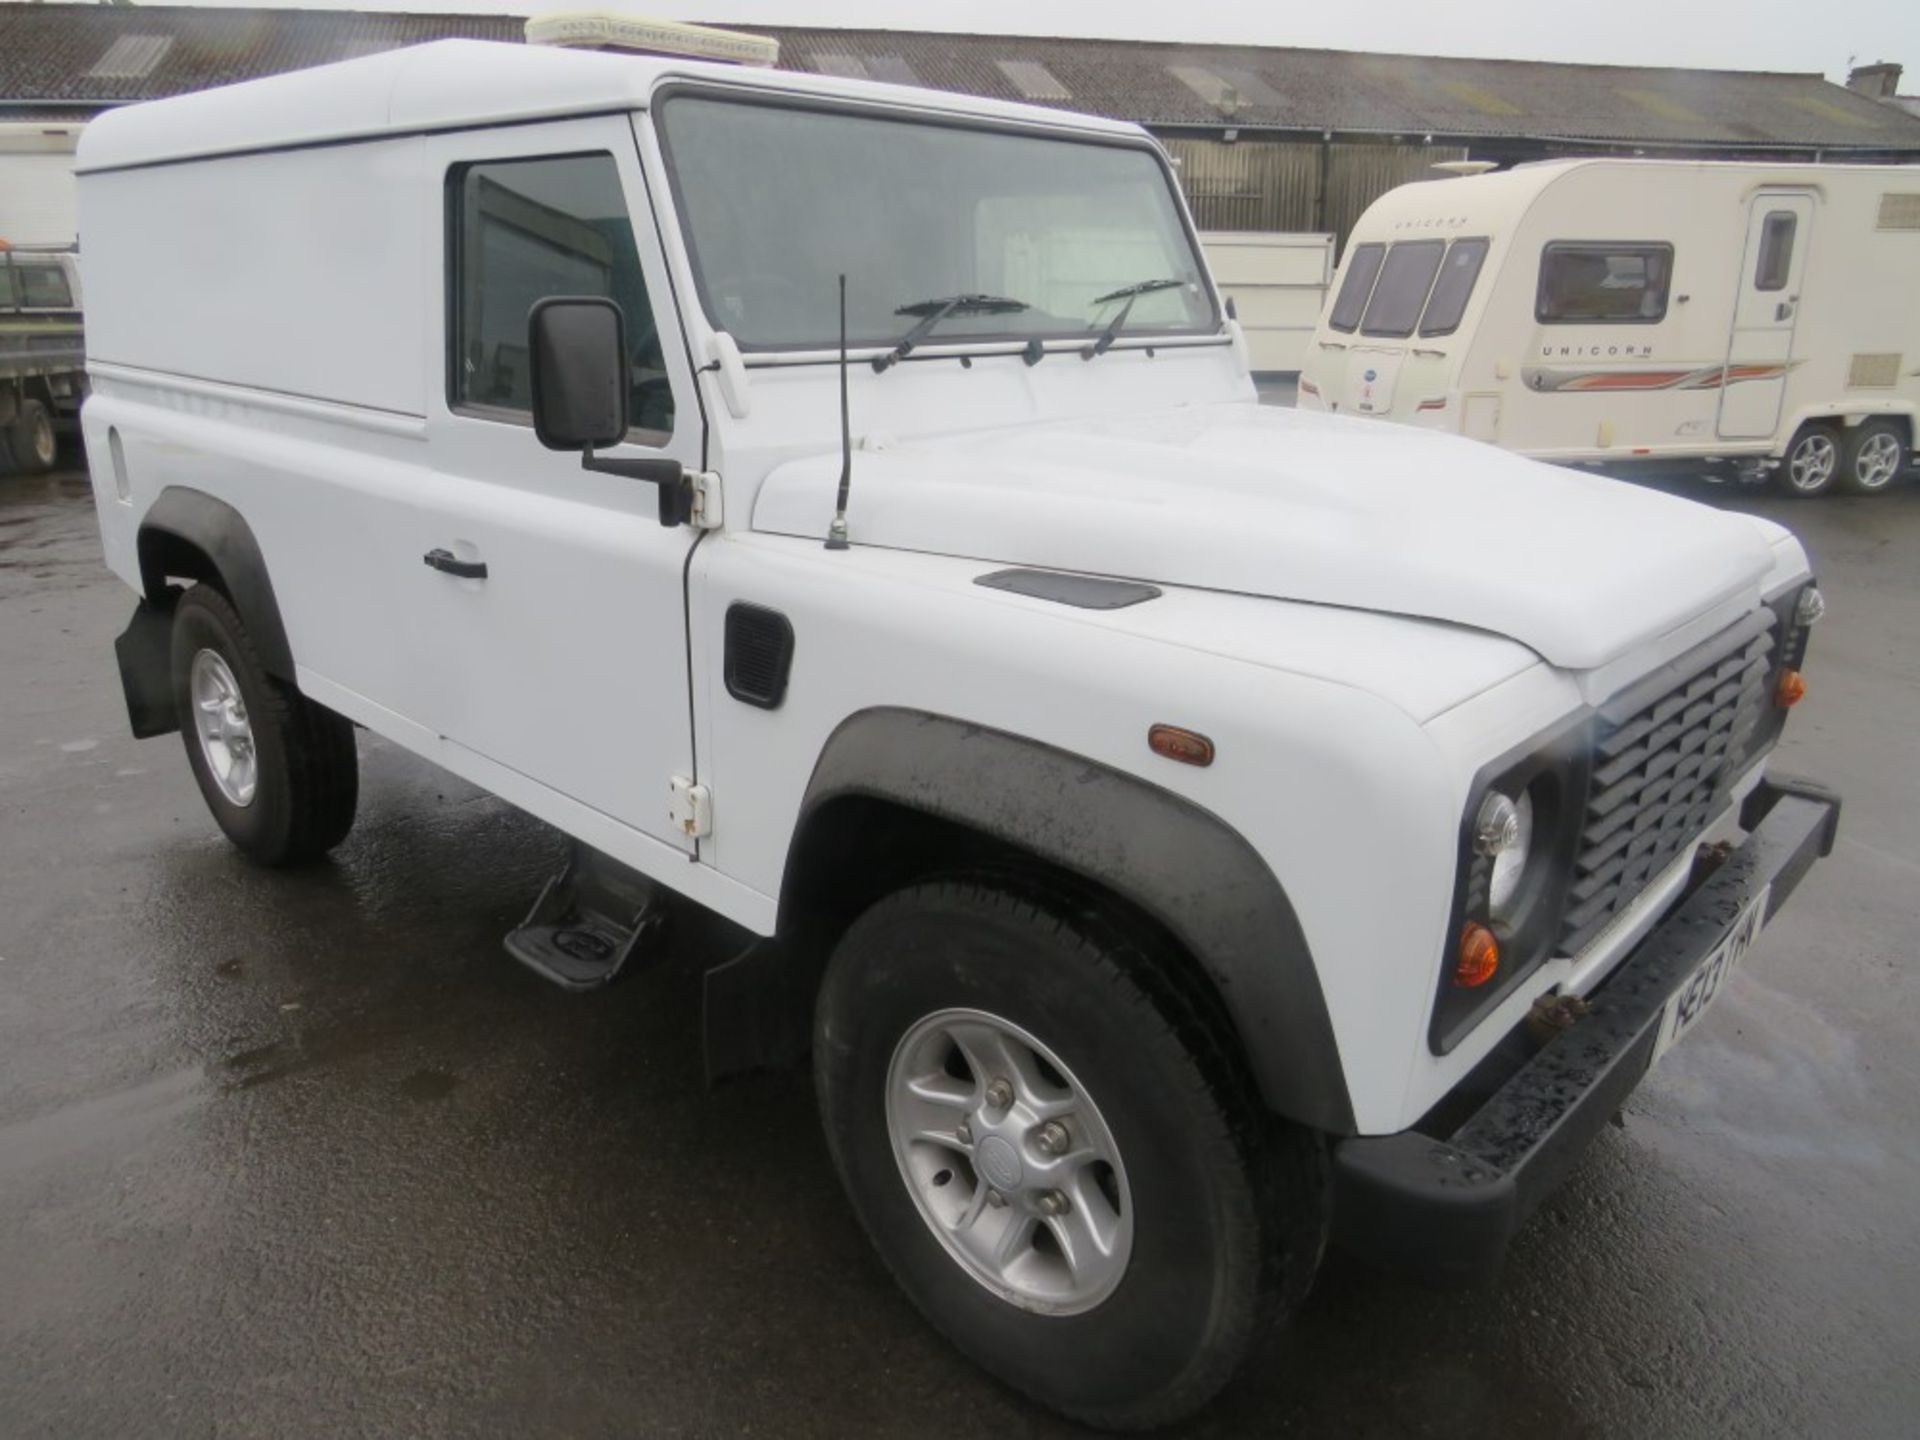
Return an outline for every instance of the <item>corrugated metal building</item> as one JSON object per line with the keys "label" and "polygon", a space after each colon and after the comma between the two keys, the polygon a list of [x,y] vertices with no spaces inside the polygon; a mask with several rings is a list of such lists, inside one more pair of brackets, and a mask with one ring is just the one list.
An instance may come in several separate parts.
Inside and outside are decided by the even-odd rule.
{"label": "corrugated metal building", "polygon": [[[1430,175],[1433,162],[1472,156],[1505,164],[1575,151],[1795,159],[1920,160],[1920,117],[1811,75],[1578,65],[1385,55],[1264,47],[757,26],[780,43],[782,66],[1068,107],[1144,123],[1181,159],[1184,179],[1203,229],[1344,232],[1365,205],[1391,185]],[[450,36],[520,41],[524,21],[508,16],[0,4],[0,122],[80,121],[104,108]]]}
{"label": "corrugated metal building", "polygon": [[[1437,177],[1434,164],[1471,158],[1505,164],[1572,153],[1870,161],[1920,161],[1920,115],[1812,75],[1418,57],[1270,47],[751,26],[779,43],[781,67],[1077,109],[1148,125],[1174,157],[1219,278],[1236,297],[1259,362],[1290,369],[1318,311],[1336,246],[1369,203],[1396,184]],[[0,183],[0,236],[13,226],[16,240],[61,241],[72,234],[70,177],[54,172],[84,121],[103,109],[452,36],[520,43],[526,23],[516,16],[0,3],[0,167],[12,166],[14,206]],[[1883,66],[1886,90],[1897,84],[1898,67]]]}

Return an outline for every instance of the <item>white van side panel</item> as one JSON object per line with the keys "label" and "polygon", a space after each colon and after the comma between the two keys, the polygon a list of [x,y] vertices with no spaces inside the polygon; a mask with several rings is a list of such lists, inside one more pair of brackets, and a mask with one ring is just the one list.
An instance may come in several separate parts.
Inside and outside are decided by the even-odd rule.
{"label": "white van side panel", "polygon": [[[89,294],[88,339],[91,360],[411,415],[425,414],[417,300],[419,281],[437,242],[422,232],[429,210],[421,204],[417,144],[400,139],[87,174],[82,178],[79,202]],[[178,283],[154,285],[155,275],[180,277]]]}

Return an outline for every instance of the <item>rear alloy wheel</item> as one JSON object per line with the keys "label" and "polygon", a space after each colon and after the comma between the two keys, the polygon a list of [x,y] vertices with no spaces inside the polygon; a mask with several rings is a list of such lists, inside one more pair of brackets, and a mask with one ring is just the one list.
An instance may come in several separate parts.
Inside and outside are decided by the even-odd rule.
{"label": "rear alloy wheel", "polygon": [[885,1264],[920,1311],[975,1363],[1039,1402],[1086,1424],[1133,1429],[1168,1423],[1197,1410],[1232,1376],[1264,1319],[1289,1314],[1303,1299],[1325,1243],[1327,1171],[1321,1139],[1267,1115],[1192,976],[1156,948],[1160,942],[1082,902],[999,878],[928,880],[877,902],[839,940],[818,997],[814,1054],[816,1086],[831,1154],[853,1206]]}
{"label": "rear alloy wheel", "polygon": [[44,402],[32,398],[21,401],[18,414],[9,429],[8,444],[17,469],[24,474],[41,474],[52,470],[57,460],[58,445],[51,414]]}
{"label": "rear alloy wheel", "polygon": [[234,845],[259,863],[280,866],[316,858],[343,839],[351,826],[357,801],[357,753],[352,724],[266,672],[250,632],[225,596],[204,582],[191,588],[177,603],[173,620],[172,669],[176,712],[190,763],[209,811]]}
{"label": "rear alloy wheel", "polygon": [[1852,494],[1878,495],[1888,489],[1907,467],[1909,455],[1905,433],[1899,425],[1883,419],[1868,420],[1852,430],[1847,439],[1840,484]]}
{"label": "rear alloy wheel", "polygon": [[1811,422],[1801,428],[1789,449],[1779,472],[1780,484],[1790,494],[1808,499],[1824,494],[1833,488],[1840,470],[1841,444],[1838,429],[1826,422]]}

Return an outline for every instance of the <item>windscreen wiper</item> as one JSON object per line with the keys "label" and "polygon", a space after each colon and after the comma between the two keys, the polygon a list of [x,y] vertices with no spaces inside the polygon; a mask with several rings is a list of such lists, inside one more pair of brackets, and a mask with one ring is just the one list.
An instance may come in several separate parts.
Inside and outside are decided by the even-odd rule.
{"label": "windscreen wiper", "polygon": [[1081,352],[1083,359],[1091,360],[1110,348],[1118,336],[1134,304],[1140,296],[1183,286],[1188,282],[1175,278],[1161,278],[1143,281],[1114,290],[1098,297],[1092,303],[1097,307],[1120,299],[1125,302],[1097,339],[1083,348]]}
{"label": "windscreen wiper", "polygon": [[873,370],[883,372],[906,357],[936,326],[951,315],[1004,314],[1022,312],[1031,308],[1026,302],[992,295],[969,293],[945,297],[940,297],[901,306],[894,313],[898,315],[919,317],[917,322],[889,352],[872,360]]}

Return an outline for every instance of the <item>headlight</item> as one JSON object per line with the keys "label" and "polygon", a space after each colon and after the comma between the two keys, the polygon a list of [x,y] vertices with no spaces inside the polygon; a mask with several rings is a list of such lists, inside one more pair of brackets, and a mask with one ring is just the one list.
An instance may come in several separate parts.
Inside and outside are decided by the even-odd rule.
{"label": "headlight", "polygon": [[1497,924],[1506,924],[1514,918],[1516,905],[1533,847],[1534,803],[1530,789],[1521,793],[1517,802],[1507,802],[1506,808],[1510,813],[1503,834],[1503,843],[1493,855],[1488,887],[1489,917]]}
{"label": "headlight", "polygon": [[[1435,1053],[1447,1053],[1522,980],[1552,954],[1566,906],[1584,813],[1590,763],[1589,722],[1580,715],[1486,767],[1475,780],[1473,801],[1463,824],[1454,914],[1430,1030],[1430,1044]],[[1497,947],[1498,963],[1490,974],[1485,963],[1463,969],[1458,951],[1463,936],[1479,937],[1482,930]]]}

